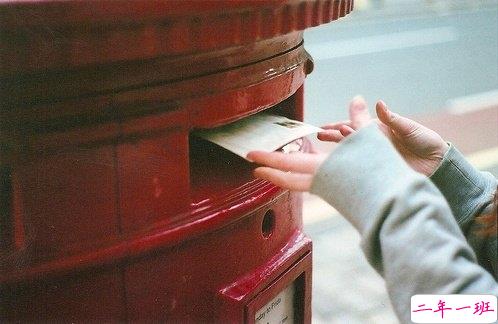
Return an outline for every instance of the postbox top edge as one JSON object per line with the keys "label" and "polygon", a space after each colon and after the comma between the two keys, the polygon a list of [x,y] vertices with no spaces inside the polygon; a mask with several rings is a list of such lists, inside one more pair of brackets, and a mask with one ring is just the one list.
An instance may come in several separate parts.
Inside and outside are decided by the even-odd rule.
{"label": "postbox top edge", "polygon": [[0,0],[0,46],[3,50],[0,54],[0,78],[39,72],[75,70],[81,68],[152,60],[160,58],[175,57],[213,53],[233,48],[243,48],[259,42],[302,31],[308,28],[333,21],[348,14],[353,8],[353,0],[267,0],[259,1],[237,0],[209,1],[205,0],[183,1],[154,0],[150,1],[116,0],[91,1],[87,0]]}
{"label": "postbox top edge", "polygon": [[[154,21],[172,18],[186,17],[194,19],[204,15],[223,15],[228,16],[241,12],[278,9],[284,7],[289,7],[289,19],[298,19],[292,9],[303,11],[310,16],[327,16],[326,10],[333,10],[334,6],[344,14],[319,22],[324,23],[337,19],[352,10],[352,0],[328,0],[324,1],[314,0],[309,1],[295,0],[193,0],[186,1],[178,0],[155,0],[151,1],[119,0],[0,0],[0,24],[3,28],[27,26],[43,26],[47,27],[56,25],[71,26],[82,24],[116,24],[134,22]],[[301,30],[318,24],[310,22],[313,19],[307,19],[309,23],[299,23]]]}
{"label": "postbox top edge", "polygon": [[[285,2],[285,0],[278,0],[274,1],[268,0],[261,1],[239,0],[234,1],[222,0],[215,1],[197,0],[182,1],[180,0],[157,0],[151,1],[117,0],[103,0],[99,1],[91,0],[0,0],[0,12],[3,14],[16,14],[17,18],[25,14],[32,14],[38,12],[43,13],[48,22],[109,21],[117,21],[128,18],[135,19],[153,19],[185,15],[214,12],[224,12],[236,10],[243,10],[278,5]],[[31,17],[36,19],[36,15]]]}

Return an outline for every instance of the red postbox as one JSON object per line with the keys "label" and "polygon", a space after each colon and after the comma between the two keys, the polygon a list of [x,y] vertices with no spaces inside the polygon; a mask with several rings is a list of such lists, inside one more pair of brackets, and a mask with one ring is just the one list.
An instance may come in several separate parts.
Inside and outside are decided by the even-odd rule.
{"label": "red postbox", "polygon": [[279,315],[283,321],[311,322],[311,242],[302,232],[301,197],[251,177],[251,164],[191,134],[195,129],[216,127],[267,110],[296,119],[303,118],[303,82],[313,65],[302,44],[302,29],[339,18],[352,10],[353,0],[289,1],[88,1],[11,1],[0,3],[1,175],[0,226],[0,320],[5,321],[129,321],[202,322],[255,322]]}

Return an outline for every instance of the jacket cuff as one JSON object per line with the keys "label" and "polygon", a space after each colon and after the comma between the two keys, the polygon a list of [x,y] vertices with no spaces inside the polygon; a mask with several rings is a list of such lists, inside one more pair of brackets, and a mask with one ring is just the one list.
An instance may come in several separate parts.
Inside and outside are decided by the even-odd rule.
{"label": "jacket cuff", "polygon": [[381,132],[376,124],[372,124],[347,137],[331,154],[320,167],[313,179],[312,186],[310,191],[322,198],[334,207],[343,215],[362,233],[375,224],[370,224],[374,219],[371,214],[379,211],[390,198],[395,196],[398,189],[407,183],[407,178],[413,177],[417,178],[421,177],[408,166],[389,141]]}
{"label": "jacket cuff", "polygon": [[470,219],[482,207],[483,195],[493,195],[496,188],[496,183],[493,176],[488,173],[479,171],[472,166],[456,148],[455,146],[450,143],[450,147],[444,156],[440,165],[430,177],[431,180],[441,192],[447,201],[458,223],[461,225]]}

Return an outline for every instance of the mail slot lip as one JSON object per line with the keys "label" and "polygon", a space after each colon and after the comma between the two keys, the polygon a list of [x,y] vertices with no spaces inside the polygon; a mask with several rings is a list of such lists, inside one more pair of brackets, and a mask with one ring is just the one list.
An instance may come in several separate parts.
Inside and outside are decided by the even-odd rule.
{"label": "mail slot lip", "polygon": [[234,75],[227,71],[226,79],[220,78],[216,81],[222,82],[218,85],[222,87],[224,83],[231,83],[233,78],[240,79],[240,75],[244,75],[246,87],[239,87],[236,80],[231,86],[227,87],[225,92],[212,96],[208,95],[190,100],[186,105],[191,117],[191,127],[196,128],[214,128],[240,119],[267,109],[285,100],[295,93],[302,85],[306,76],[306,66],[311,58],[301,43],[299,46],[280,56],[264,61],[271,63],[257,70],[260,75],[247,76],[254,72],[250,67],[237,70]]}
{"label": "mail slot lip", "polygon": [[[263,82],[244,89],[237,89],[233,91],[225,93],[215,98],[206,97],[194,100],[188,104],[196,107],[191,114],[192,128],[212,128],[220,126],[260,112],[271,107],[288,98],[298,90],[304,82],[305,76],[303,69],[304,64],[291,72],[276,76],[269,82]],[[244,92],[250,101],[249,103],[240,103],[240,98]],[[225,110],[217,109],[223,102]],[[201,114],[206,114],[206,118],[201,118]],[[228,109],[230,114],[225,113]]]}
{"label": "mail slot lip", "polygon": [[243,184],[240,186],[236,187],[231,190],[220,195],[198,201],[191,202],[192,214],[199,214],[211,210],[210,214],[214,210],[223,209],[231,205],[242,206],[242,202],[246,201],[255,194],[265,191],[272,187],[279,188],[266,181],[257,179]]}
{"label": "mail slot lip", "polygon": [[[24,131],[36,136],[43,136],[47,129],[61,132],[83,126],[89,126],[117,122],[122,123],[131,122],[137,118],[166,113],[178,114],[182,111],[187,113],[190,127],[213,127],[267,108],[287,98],[301,86],[305,77],[305,64],[310,58],[301,44],[290,51],[267,60],[236,69],[171,83],[92,96],[79,98],[72,98],[55,102],[27,104],[29,109],[17,102],[8,104],[9,97],[2,98],[5,109],[0,110],[0,118],[4,126],[16,125]],[[224,104],[226,109],[219,109]],[[236,116],[227,117],[232,114]]]}
{"label": "mail slot lip", "polygon": [[[242,199],[239,204],[230,205],[226,204],[207,209],[202,208],[187,212],[177,217],[180,223],[155,224],[154,228],[150,229],[146,232],[134,233],[133,237],[123,236],[117,241],[101,248],[96,248],[88,252],[84,252],[68,256],[64,256],[36,264],[27,264],[20,268],[12,267],[8,270],[0,270],[0,285],[44,279],[62,275],[76,271],[83,271],[93,267],[104,265],[111,265],[128,259],[137,257],[155,250],[169,247],[183,241],[192,239],[202,234],[215,231],[236,221],[257,209],[262,208],[284,196],[290,193],[265,181],[260,181],[255,187],[253,192],[245,192],[251,195],[251,199]],[[23,257],[22,253],[19,258]],[[12,261],[17,264],[16,260]]]}

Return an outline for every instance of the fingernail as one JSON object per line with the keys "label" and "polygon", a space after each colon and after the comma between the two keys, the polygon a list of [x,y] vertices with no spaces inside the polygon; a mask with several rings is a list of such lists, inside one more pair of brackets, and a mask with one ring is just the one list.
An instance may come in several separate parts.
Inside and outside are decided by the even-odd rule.
{"label": "fingernail", "polygon": [[389,115],[389,111],[385,102],[381,100],[379,100],[378,103],[379,106],[388,117]]}
{"label": "fingernail", "polygon": [[353,97],[352,102],[355,106],[356,105],[360,103],[364,103],[365,101],[364,97],[360,95],[358,95],[354,97]]}
{"label": "fingernail", "polygon": [[353,98],[351,102],[351,107],[355,110],[362,110],[367,108],[365,100],[362,96],[357,96]]}

